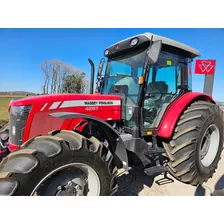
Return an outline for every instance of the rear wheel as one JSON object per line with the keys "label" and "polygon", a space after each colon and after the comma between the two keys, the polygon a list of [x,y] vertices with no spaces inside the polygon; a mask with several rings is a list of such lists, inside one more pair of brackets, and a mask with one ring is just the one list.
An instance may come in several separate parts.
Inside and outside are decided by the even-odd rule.
{"label": "rear wheel", "polygon": [[103,195],[105,196],[114,194],[117,190],[116,176],[117,170],[113,156],[107,148],[94,137],[88,139],[77,133],[70,131],[57,131],[48,136],[35,137],[24,144],[22,149],[12,153],[1,162],[0,167],[0,195],[16,195],[59,196],[98,196]]}
{"label": "rear wheel", "polygon": [[184,112],[176,126],[174,135],[170,141],[163,144],[169,159],[167,166],[171,174],[176,178],[182,182],[194,185],[200,184],[212,177],[217,167],[218,162],[220,159],[223,146],[223,115],[221,109],[216,105],[208,102],[198,101],[191,104]]}

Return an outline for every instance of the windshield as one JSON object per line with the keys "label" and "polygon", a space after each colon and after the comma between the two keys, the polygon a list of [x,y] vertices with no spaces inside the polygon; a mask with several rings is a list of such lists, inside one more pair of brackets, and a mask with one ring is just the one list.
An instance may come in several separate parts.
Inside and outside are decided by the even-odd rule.
{"label": "windshield", "polygon": [[142,51],[137,51],[133,53],[124,55],[121,56],[108,59],[107,69],[106,70],[104,80],[104,85],[102,89],[102,94],[109,94],[117,92],[121,92],[131,99],[136,102],[137,100],[138,93],[139,89],[138,78],[142,75],[142,71],[144,66],[146,54],[146,50],[140,50]]}

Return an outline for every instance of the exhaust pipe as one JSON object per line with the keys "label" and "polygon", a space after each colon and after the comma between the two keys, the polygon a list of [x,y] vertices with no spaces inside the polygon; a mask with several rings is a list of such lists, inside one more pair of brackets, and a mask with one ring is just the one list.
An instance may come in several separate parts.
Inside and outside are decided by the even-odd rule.
{"label": "exhaust pipe", "polygon": [[89,62],[91,66],[91,71],[90,86],[90,94],[93,94],[94,86],[94,79],[95,67],[93,61],[90,59],[88,59]]}

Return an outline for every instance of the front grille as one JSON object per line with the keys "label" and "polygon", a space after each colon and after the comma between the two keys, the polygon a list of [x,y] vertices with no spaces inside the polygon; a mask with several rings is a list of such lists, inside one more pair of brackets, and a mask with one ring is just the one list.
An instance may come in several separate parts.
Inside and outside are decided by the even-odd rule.
{"label": "front grille", "polygon": [[9,132],[9,138],[11,143],[15,145],[21,145],[23,140],[23,135],[26,123],[29,113],[31,109],[31,106],[13,106],[10,108],[9,121],[9,127],[10,125]]}

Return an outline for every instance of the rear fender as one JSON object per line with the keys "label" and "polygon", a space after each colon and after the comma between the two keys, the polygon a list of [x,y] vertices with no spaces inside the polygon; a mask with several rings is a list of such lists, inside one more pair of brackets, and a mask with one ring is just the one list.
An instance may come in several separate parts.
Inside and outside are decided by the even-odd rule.
{"label": "rear fender", "polygon": [[171,137],[172,137],[175,127],[179,119],[183,112],[189,105],[195,101],[200,100],[202,100],[214,103],[215,105],[215,102],[210,95],[205,94],[201,93],[194,92],[190,92],[183,95],[175,101],[170,106],[167,110],[161,122],[159,127],[158,134],[159,137],[168,139]]}
{"label": "rear fender", "polygon": [[[119,135],[119,133],[111,127],[108,123],[103,120],[99,119],[96,117],[91,116],[84,114],[77,113],[63,112],[55,112],[48,115],[51,116],[58,118],[62,120],[73,119],[83,119],[89,122],[90,121],[95,123],[101,127],[101,128],[112,142],[112,147],[113,151],[111,152],[114,156],[115,154],[119,160],[119,164],[116,165],[120,168],[125,168],[123,169],[128,170],[128,158],[126,149],[123,141]],[[82,124],[85,125],[85,123]]]}

